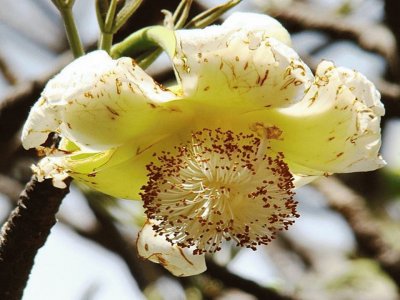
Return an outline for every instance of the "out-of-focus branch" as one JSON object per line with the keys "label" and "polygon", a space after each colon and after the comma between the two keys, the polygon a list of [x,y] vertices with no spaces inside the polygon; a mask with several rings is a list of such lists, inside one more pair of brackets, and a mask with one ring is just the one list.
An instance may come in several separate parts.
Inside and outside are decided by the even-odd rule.
{"label": "out-of-focus branch", "polygon": [[[399,47],[400,43],[400,20],[399,16],[400,6],[400,2],[397,0],[385,0],[385,19],[386,23],[391,30],[394,35],[395,36],[398,47]],[[398,58],[397,63],[397,67],[391,75],[393,75],[394,79],[399,79],[400,75],[400,62]],[[397,49],[397,57],[399,57],[400,53],[399,54],[399,49]]]}
{"label": "out-of-focus branch", "polygon": [[383,99],[389,101],[400,101],[400,85],[395,83],[390,82],[383,80],[381,80],[375,83],[378,89],[381,93]]}
{"label": "out-of-focus branch", "polygon": [[0,238],[0,299],[15,300],[21,299],[25,287],[38,250],[43,246],[49,234],[52,227],[56,222],[55,216],[64,197],[69,191],[69,179],[66,180],[67,188],[63,189],[54,188],[50,179],[39,183],[33,176],[31,180],[26,186],[25,190],[21,193],[17,207],[13,210],[8,219],[1,229]]}
{"label": "out-of-focus branch", "polygon": [[130,241],[122,235],[108,214],[95,203],[97,201],[102,201],[101,197],[96,200],[94,195],[87,200],[97,220],[97,225],[94,230],[86,231],[72,226],[75,231],[80,235],[97,243],[107,249],[119,255],[125,262],[132,276],[137,283],[140,289],[143,290],[154,281],[156,272],[154,264],[140,259],[136,251],[136,246],[134,241]]}
{"label": "out-of-focus branch", "polygon": [[219,281],[226,287],[237,289],[241,290],[257,297],[257,299],[280,300],[286,300],[295,299],[288,296],[282,295],[278,292],[272,289],[267,288],[263,287],[252,281],[237,275],[230,272],[224,267],[218,265],[211,260],[207,260],[207,271],[206,275],[210,276]]}
{"label": "out-of-focus branch", "polygon": [[382,238],[383,236],[367,207],[365,199],[361,196],[357,194],[334,177],[322,178],[314,183],[318,190],[325,195],[331,208],[341,213],[353,230],[361,253],[377,260],[385,272],[400,286],[400,253],[391,248]]}
{"label": "out-of-focus branch", "polygon": [[49,78],[45,78],[42,80],[38,80],[18,86],[7,96],[0,102],[0,143],[8,142],[21,127],[29,112],[30,108],[40,95],[45,83]]}
{"label": "out-of-focus branch", "polygon": [[387,60],[391,68],[396,68],[398,62],[396,41],[391,31],[384,26],[379,24],[369,23],[363,23],[358,20],[354,21],[353,19],[336,16],[321,9],[315,8],[314,6],[296,1],[291,4],[291,6],[287,7],[283,10],[278,11],[275,16],[280,20],[293,27],[303,30],[304,29],[319,30],[336,38],[347,39],[355,41],[361,47],[366,50],[380,54]]}
{"label": "out-of-focus branch", "polygon": [[17,79],[13,72],[11,71],[6,62],[4,58],[0,56],[0,72],[1,72],[3,76],[9,84],[13,85],[17,83]]}
{"label": "out-of-focus branch", "polygon": [[385,106],[385,118],[394,118],[392,117],[398,118],[400,115],[400,85],[386,81],[383,80],[375,83],[382,96],[382,100]]}
{"label": "out-of-focus branch", "polygon": [[64,66],[72,60],[71,54],[67,53],[62,55],[61,55],[53,70],[36,80],[19,85],[3,99],[0,102],[0,155],[3,161],[7,159],[14,148],[12,142],[13,139],[24,123],[29,113],[31,107],[39,97],[41,92],[48,80]]}
{"label": "out-of-focus branch", "polygon": [[6,196],[12,201],[16,203],[19,197],[20,193],[23,188],[22,184],[21,184],[16,180],[9,177],[3,174],[0,174],[0,193],[5,195]]}

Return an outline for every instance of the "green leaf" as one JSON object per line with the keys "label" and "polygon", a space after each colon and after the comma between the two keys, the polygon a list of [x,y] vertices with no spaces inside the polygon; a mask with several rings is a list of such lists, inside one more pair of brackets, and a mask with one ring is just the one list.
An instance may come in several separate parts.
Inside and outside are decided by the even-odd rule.
{"label": "green leaf", "polygon": [[122,8],[118,11],[113,28],[113,33],[116,33],[127,21],[132,15],[139,7],[142,4],[143,0],[126,0]]}
{"label": "green leaf", "polygon": [[221,5],[217,6],[205,11],[205,12],[201,13],[195,17],[189,22],[185,25],[185,28],[203,28],[213,23],[214,22],[224,13],[241,2],[243,0],[231,0]]}
{"label": "green leaf", "polygon": [[193,0],[182,0],[175,11],[173,15],[173,21],[175,25],[175,29],[178,29],[183,27],[189,15],[190,9],[193,2]]}

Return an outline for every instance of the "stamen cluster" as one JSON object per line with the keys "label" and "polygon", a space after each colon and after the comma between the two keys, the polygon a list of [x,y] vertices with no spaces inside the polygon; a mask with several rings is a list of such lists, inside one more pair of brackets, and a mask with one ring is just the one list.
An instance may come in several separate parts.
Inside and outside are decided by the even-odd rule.
{"label": "stamen cluster", "polygon": [[219,129],[205,129],[192,133],[192,140],[175,147],[174,152],[163,152],[154,155],[158,159],[147,165],[149,181],[142,188],[142,196],[148,218],[157,221],[153,228],[157,234],[162,235],[172,244],[176,244],[181,247],[196,247],[195,254],[219,251],[222,240],[233,240],[238,245],[255,250],[258,245],[267,244],[275,237],[277,232],[288,228],[298,216],[296,209],[297,202],[293,200],[293,179],[282,153],[273,153],[268,146],[268,139],[259,137],[254,134],[236,133]]}

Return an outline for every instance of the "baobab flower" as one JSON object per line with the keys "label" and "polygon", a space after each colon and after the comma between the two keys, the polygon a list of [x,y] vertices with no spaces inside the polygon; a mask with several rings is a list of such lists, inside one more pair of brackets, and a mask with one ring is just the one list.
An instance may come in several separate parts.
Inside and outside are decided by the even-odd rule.
{"label": "baobab flower", "polygon": [[[236,13],[219,26],[210,26],[203,29],[171,31],[165,44],[172,61],[177,81],[176,85],[165,87],[156,82],[131,59],[125,57],[114,60],[106,52],[96,51],[74,61],[49,82],[32,110],[24,128],[22,139],[25,148],[37,147],[49,154],[34,168],[38,178],[52,178],[55,185],[62,187],[62,179],[69,175],[100,191],[118,197],[143,200],[148,220],[138,237],[138,249],[141,256],[162,264],[177,276],[196,274],[205,270],[204,255],[219,250],[224,239],[233,241],[236,245],[253,249],[270,242],[278,232],[288,228],[298,216],[293,190],[317,177],[339,172],[369,171],[380,167],[385,163],[379,155],[380,141],[380,118],[384,113],[379,94],[372,83],[355,71],[336,67],[329,61],[321,62],[314,75],[290,46],[290,38],[286,30],[275,20],[265,15]],[[55,148],[44,150],[42,146],[51,132],[62,138]]]}

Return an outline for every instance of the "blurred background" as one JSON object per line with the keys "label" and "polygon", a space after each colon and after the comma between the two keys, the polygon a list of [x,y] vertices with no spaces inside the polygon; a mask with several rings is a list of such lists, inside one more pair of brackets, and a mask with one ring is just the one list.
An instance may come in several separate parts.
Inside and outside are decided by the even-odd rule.
{"label": "blurred background", "polygon": [[[145,217],[140,202],[111,198],[73,185],[58,214],[58,221],[45,245],[38,253],[23,299],[30,300],[190,299],[322,299],[399,300],[400,280],[400,57],[398,42],[400,38],[400,3],[396,0],[244,0],[231,11],[251,11],[270,14],[282,22],[292,35],[293,47],[312,69],[323,59],[333,60],[336,65],[358,70],[374,82],[381,92],[387,115],[382,119],[383,141],[382,153],[388,165],[380,171],[342,175],[322,179],[296,191],[301,216],[289,230],[281,234],[277,240],[255,252],[226,245],[222,251],[208,258],[208,270],[203,274],[188,278],[175,278],[158,265],[140,260],[136,254],[135,239]],[[0,0],[0,223],[4,222],[16,203],[19,194],[31,176],[30,165],[38,160],[35,151],[23,151],[19,140],[20,129],[32,105],[38,97],[46,81],[72,59],[59,14],[50,0]],[[115,42],[142,27],[163,22],[162,8],[173,11],[180,2],[175,0],[161,1],[144,0],[143,4],[130,20],[116,35]],[[76,0],[74,11],[79,31],[86,49],[94,49],[98,38],[98,28],[93,0]],[[171,64],[162,55],[147,71],[162,83],[172,77]],[[192,15],[224,2],[215,0],[198,0],[193,3]]]}

